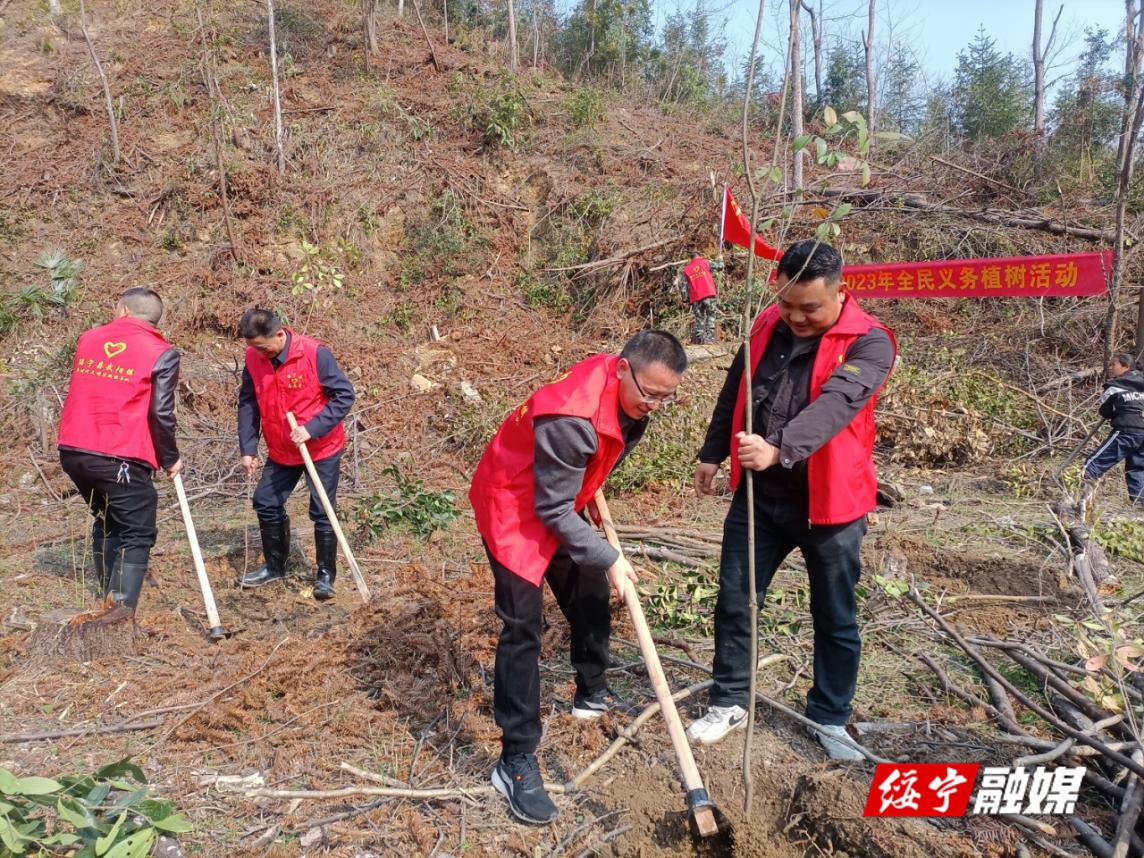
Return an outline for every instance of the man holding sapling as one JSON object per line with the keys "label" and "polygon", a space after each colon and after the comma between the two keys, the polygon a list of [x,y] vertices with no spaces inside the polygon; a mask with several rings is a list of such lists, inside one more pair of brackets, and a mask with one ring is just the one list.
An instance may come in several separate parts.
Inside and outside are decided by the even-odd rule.
{"label": "man holding sapling", "polygon": [[807,698],[806,715],[822,726],[813,733],[832,759],[861,760],[862,756],[844,741],[858,673],[861,646],[856,614],[855,588],[860,574],[860,547],[866,531],[866,514],[875,507],[877,486],[873,458],[875,401],[894,363],[896,348],[891,331],[841,289],[842,258],[834,248],[810,239],[791,245],[780,259],[775,287],[777,302],[762,311],[751,329],[751,382],[752,434],[744,433],[743,350],[734,359],[714,409],[694,479],[698,495],[712,494],[712,481],[721,464],[729,455],[734,496],[725,521],[715,619],[714,679],[708,712],[688,728],[688,738],[708,745],[746,724],[751,664],[749,608],[746,477],[753,480],[758,603],[763,604],[773,574],[791,550],[800,549],[807,565],[815,643],[813,684]]}

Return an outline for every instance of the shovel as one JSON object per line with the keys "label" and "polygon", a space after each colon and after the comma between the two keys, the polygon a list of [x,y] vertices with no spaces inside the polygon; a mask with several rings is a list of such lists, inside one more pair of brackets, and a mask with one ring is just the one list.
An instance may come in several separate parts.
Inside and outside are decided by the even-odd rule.
{"label": "shovel", "polygon": [[187,535],[190,544],[192,555],[210,626],[207,636],[214,642],[231,636],[231,632],[222,626],[213,594],[212,588],[206,571],[194,524],[191,516],[188,502],[181,474],[175,474],[173,480]]}
{"label": "shovel", "polygon": [[[637,636],[642,655],[678,760],[684,784],[692,833],[699,837],[708,837],[718,833],[714,803],[710,800],[696,765],[687,739],[635,588],[628,580],[622,582],[622,597],[627,605]],[[622,549],[602,491],[597,491],[594,499],[607,540],[622,555]]]}
{"label": "shovel", "polygon": [[[369,603],[371,595],[354,555],[342,530],[332,505],[317,472],[305,442],[297,443],[302,456],[314,490],[317,494],[332,526],[339,544],[350,568],[354,582],[364,602]],[[287,420],[292,430],[299,427],[293,412],[287,412]]]}

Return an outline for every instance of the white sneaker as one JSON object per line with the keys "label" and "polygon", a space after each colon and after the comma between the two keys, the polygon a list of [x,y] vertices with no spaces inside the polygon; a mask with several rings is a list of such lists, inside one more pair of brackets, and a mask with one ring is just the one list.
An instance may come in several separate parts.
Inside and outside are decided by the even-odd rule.
{"label": "white sneaker", "polygon": [[686,730],[686,734],[689,739],[704,744],[712,744],[722,739],[727,733],[745,726],[747,719],[747,711],[738,705],[724,706],[712,705],[702,718],[692,723]]}
{"label": "white sneaker", "polygon": [[849,761],[863,761],[865,758],[856,748],[840,739],[848,739],[853,741],[847,732],[844,725],[824,725],[811,731],[832,760]]}

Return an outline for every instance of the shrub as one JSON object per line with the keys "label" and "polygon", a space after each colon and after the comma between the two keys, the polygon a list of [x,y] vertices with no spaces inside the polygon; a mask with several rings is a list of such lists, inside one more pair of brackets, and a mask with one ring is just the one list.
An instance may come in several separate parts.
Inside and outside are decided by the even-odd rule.
{"label": "shrub", "polygon": [[582,87],[566,100],[565,106],[574,127],[580,128],[591,127],[603,120],[605,113],[602,94],[596,89],[592,87]]}
{"label": "shrub", "polygon": [[361,498],[354,509],[354,516],[361,529],[373,540],[390,528],[404,528],[417,535],[425,537],[440,529],[445,529],[458,514],[453,492],[447,490],[439,491],[426,490],[422,481],[405,476],[396,465],[390,465],[382,471],[394,480],[397,489],[396,493],[379,493]]}

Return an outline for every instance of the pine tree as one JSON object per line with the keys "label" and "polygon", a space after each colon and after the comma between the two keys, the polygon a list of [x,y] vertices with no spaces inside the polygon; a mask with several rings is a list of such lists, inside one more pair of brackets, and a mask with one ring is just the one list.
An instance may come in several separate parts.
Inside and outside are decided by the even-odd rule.
{"label": "pine tree", "polygon": [[1011,54],[1004,54],[997,50],[994,40],[988,37],[982,26],[972,43],[964,51],[959,52],[953,92],[954,100],[954,116],[957,128],[968,139],[975,142],[987,139],[996,139],[1017,128],[1027,127],[1031,117],[1031,82],[1027,66]]}

